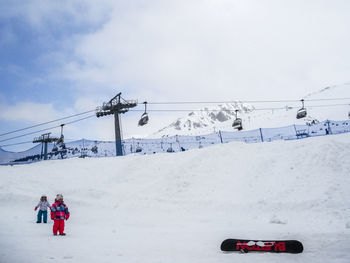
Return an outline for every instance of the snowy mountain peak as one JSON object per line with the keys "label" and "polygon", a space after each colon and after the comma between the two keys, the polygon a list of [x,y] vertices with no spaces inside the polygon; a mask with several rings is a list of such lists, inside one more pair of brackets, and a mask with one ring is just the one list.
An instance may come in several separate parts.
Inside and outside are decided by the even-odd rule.
{"label": "snowy mountain peak", "polygon": [[246,114],[253,111],[254,107],[251,105],[237,101],[236,102],[220,104],[216,106],[212,107],[206,107],[198,110],[190,112],[187,116],[178,119],[166,127],[153,134],[152,137],[155,137],[166,134],[172,134],[174,130],[178,134],[187,133],[196,130],[200,130],[214,127],[228,121],[231,121],[235,119],[236,115],[235,111],[238,110],[240,114]]}
{"label": "snowy mountain peak", "polygon": [[[348,102],[344,99],[350,97],[350,83],[344,83],[344,84],[328,86],[324,88],[304,96],[307,113],[307,117],[300,119],[296,119],[297,110],[301,107],[300,103],[296,102],[287,105],[283,103],[275,104],[257,104],[257,107],[238,101],[222,104],[212,107],[205,107],[197,111],[192,111],[186,116],[178,119],[149,137],[150,138],[157,138],[176,135],[192,135],[207,134],[217,130],[234,131],[232,127],[232,123],[236,116],[234,111],[239,109],[238,117],[243,119],[243,130],[248,130],[262,128],[270,128],[286,126],[294,124],[303,125],[329,119],[334,120],[343,120],[348,118],[349,109]],[[327,101],[327,99],[338,99],[345,98],[340,101]],[[340,105],[331,105],[333,104],[342,104]]]}

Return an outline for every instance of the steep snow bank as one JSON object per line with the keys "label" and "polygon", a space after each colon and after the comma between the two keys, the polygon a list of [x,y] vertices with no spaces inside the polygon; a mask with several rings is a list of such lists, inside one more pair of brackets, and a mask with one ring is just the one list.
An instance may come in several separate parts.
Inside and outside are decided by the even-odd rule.
{"label": "steep snow bank", "polygon": [[[350,134],[344,134],[296,141],[280,141],[256,144],[232,143],[179,153],[92,159],[73,159],[42,162],[26,165],[0,167],[0,203],[3,215],[0,219],[0,262],[151,262],[276,262],[348,262],[350,258],[349,244],[350,226],[349,186],[350,182]],[[221,241],[226,238],[297,239],[304,243],[305,251],[301,255],[275,254],[223,254],[219,249]],[[56,193],[63,193],[72,216],[67,223],[67,237],[54,237],[51,233],[52,224],[35,224],[35,213],[33,209],[42,193],[47,194],[51,203]]]}

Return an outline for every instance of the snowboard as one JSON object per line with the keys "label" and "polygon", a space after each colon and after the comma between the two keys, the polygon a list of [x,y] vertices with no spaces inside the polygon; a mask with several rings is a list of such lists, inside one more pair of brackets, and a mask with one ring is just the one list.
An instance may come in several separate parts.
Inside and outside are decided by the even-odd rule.
{"label": "snowboard", "polygon": [[286,253],[300,253],[303,251],[303,247],[302,243],[296,240],[271,240],[267,241],[263,240],[257,240],[235,239],[227,239],[222,242],[221,247],[221,251],[239,251],[243,253],[247,253],[251,251],[262,252]]}

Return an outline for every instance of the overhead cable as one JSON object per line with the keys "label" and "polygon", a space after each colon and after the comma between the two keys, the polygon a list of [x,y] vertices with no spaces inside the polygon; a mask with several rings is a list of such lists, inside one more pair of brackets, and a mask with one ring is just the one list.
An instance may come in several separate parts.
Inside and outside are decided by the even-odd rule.
{"label": "overhead cable", "polygon": [[[200,112],[205,110],[203,109],[149,109],[146,111],[151,112],[191,112],[195,111]],[[251,111],[261,111],[276,110],[297,109],[301,107],[299,106],[286,106],[282,107],[278,107],[262,108],[252,108]],[[313,105],[307,106],[307,108],[320,107],[327,107],[346,106],[350,104],[330,104],[328,105]],[[210,111],[224,111],[235,112],[235,109],[230,110],[228,109],[207,109]],[[140,110],[136,109],[134,110],[129,110],[131,111],[138,112],[142,112],[145,110],[138,109]]]}
{"label": "overhead cable", "polygon": [[[163,102],[146,102],[149,104],[160,104],[164,105],[171,104],[222,104],[243,103],[293,103],[300,102],[300,100],[231,100],[229,101],[183,101]],[[331,101],[346,100],[350,100],[350,98],[331,98],[327,99],[304,99],[305,102],[310,101]],[[137,103],[140,104],[144,104],[142,103]]]}
{"label": "overhead cable", "polygon": [[[149,104],[159,105],[164,104],[162,105],[179,104],[216,104],[225,103],[230,104],[239,102],[240,103],[291,103],[300,102],[300,100],[260,100],[262,101],[256,100],[233,100],[229,101],[195,101],[161,102],[146,102]],[[95,111],[95,109],[90,110],[72,115],[49,121],[41,123],[31,126],[0,134],[2,136],[22,131],[30,129],[48,124],[59,121],[71,118],[89,113]],[[174,112],[179,111],[177,112],[196,111],[202,111],[197,109],[193,110],[167,109],[150,109],[147,111],[160,112]],[[333,101],[350,100],[350,98],[331,98],[327,99],[308,99],[304,100],[305,102],[312,101]],[[285,106],[287,107],[263,108],[255,108],[252,110],[282,110],[287,108],[289,109],[298,108],[300,107]],[[324,107],[343,106],[350,105],[348,104],[333,104],[328,105],[306,105],[310,108],[315,107]],[[60,126],[53,127],[41,130],[42,131],[49,130]],[[15,138],[26,136],[24,135],[20,135],[22,136],[12,137]],[[28,133],[25,135],[29,135],[37,132]],[[142,110],[129,110],[132,111],[144,111]],[[74,121],[65,124],[74,123]],[[144,104],[143,102],[137,104]],[[89,118],[93,116],[87,117]]]}
{"label": "overhead cable", "polygon": [[31,126],[16,130],[8,132],[1,134],[0,135],[1,136],[7,135],[13,133],[25,130],[37,127],[51,123],[59,121],[66,119],[71,118],[85,114],[95,111],[96,110],[90,110],[88,111],[87,111],[80,113],[69,116],[54,120],[41,123]]}
{"label": "overhead cable", "polygon": [[9,144],[5,145],[0,145],[0,147],[14,146],[17,145],[26,144],[33,143],[32,139],[31,141],[22,142],[18,143]]}
{"label": "overhead cable", "polygon": [[[2,140],[0,140],[0,142],[2,142],[18,138],[33,134],[45,131],[50,130],[61,127],[61,125],[57,125],[59,126],[50,127],[45,129],[43,129],[36,131],[24,134],[9,138]],[[95,115],[90,115],[92,116],[85,117],[80,119],[65,123],[65,125],[70,124],[87,119],[93,117],[95,117]]]}

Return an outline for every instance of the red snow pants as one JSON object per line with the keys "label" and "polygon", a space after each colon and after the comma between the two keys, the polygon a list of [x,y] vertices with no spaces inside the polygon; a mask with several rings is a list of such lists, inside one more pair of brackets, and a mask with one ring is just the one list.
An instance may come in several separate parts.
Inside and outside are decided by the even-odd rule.
{"label": "red snow pants", "polygon": [[64,233],[64,229],[65,225],[64,219],[55,219],[54,221],[53,230],[53,234],[55,234],[56,235],[58,231],[61,235],[62,234]]}

